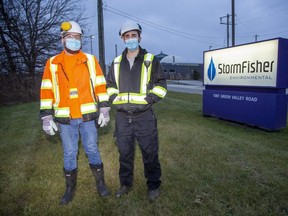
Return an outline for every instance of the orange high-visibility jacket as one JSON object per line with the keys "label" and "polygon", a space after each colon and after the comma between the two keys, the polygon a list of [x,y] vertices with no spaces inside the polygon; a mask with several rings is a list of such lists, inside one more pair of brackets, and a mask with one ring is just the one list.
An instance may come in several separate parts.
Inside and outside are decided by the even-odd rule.
{"label": "orange high-visibility jacket", "polygon": [[81,52],[78,55],[76,66],[73,69],[72,73],[73,73],[76,86],[70,86],[68,75],[65,71],[64,58],[64,50],[59,54],[52,57],[47,61],[43,75],[40,94],[40,116],[42,117],[48,115],[54,115],[56,121],[66,124],[68,123],[71,117],[70,108],[70,99],[78,98],[81,113],[83,121],[89,121],[97,118],[97,108],[108,106],[108,96],[106,88],[106,81],[100,66],[95,56]]}

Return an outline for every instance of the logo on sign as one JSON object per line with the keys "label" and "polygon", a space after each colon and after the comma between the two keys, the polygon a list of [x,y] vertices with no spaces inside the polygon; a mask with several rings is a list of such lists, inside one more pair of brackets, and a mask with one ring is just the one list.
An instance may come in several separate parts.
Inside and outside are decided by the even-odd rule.
{"label": "logo on sign", "polygon": [[211,81],[215,78],[216,74],[216,70],[215,65],[213,61],[213,58],[211,57],[210,63],[208,68],[207,75],[210,81]]}

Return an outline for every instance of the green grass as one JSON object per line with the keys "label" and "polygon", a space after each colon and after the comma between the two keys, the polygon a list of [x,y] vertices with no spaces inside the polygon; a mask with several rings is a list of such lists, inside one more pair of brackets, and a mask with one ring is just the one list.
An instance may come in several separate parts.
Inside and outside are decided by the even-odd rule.
{"label": "green grass", "polygon": [[[88,161],[80,145],[78,164],[79,174],[76,195],[72,202],[66,206],[60,206],[59,201],[65,190],[65,184],[62,170],[63,164],[61,142],[58,136],[50,137],[45,135],[38,117],[39,103],[32,103],[0,108],[1,125],[0,130],[0,215],[121,215],[158,215],[162,216],[181,215],[288,215],[288,128],[275,132],[269,132],[237,123],[202,116],[202,95],[169,92],[166,98],[155,106],[158,122],[160,145],[160,160],[162,168],[162,177],[161,196],[153,204],[148,201],[140,151],[137,147],[135,162],[135,178],[133,191],[126,196],[118,199],[113,196],[102,198],[95,192],[95,183],[88,165]],[[99,131],[99,146],[105,168],[106,183],[113,193],[119,188],[118,169],[118,152],[113,138],[114,124],[114,111],[113,109],[109,126]]]}

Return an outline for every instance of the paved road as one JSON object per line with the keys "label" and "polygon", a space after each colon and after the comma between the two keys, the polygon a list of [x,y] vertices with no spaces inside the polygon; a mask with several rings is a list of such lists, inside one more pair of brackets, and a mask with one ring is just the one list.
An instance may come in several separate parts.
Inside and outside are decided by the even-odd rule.
{"label": "paved road", "polygon": [[[203,94],[203,90],[205,89],[205,86],[203,86],[203,82],[202,81],[190,80],[185,80],[175,81],[169,80],[167,81],[168,91],[182,92],[186,93]],[[286,95],[288,95],[288,87],[286,90]]]}
{"label": "paved road", "polygon": [[204,87],[202,81],[190,80],[172,81],[169,80],[167,83],[168,87],[168,91],[182,92],[187,93],[202,94],[203,92]]}

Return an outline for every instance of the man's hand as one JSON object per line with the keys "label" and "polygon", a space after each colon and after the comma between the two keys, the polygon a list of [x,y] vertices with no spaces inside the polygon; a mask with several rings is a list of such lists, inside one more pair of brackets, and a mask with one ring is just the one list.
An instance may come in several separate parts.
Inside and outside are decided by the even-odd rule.
{"label": "man's hand", "polygon": [[107,125],[110,120],[109,112],[111,108],[109,107],[102,107],[101,109],[100,107],[100,112],[98,120],[98,125],[99,123],[100,127],[107,126]]}
{"label": "man's hand", "polygon": [[52,115],[47,115],[49,116],[42,117],[43,129],[44,130],[46,134],[51,135],[55,135],[55,131],[58,131],[58,127],[57,126],[53,120],[53,119]]}

